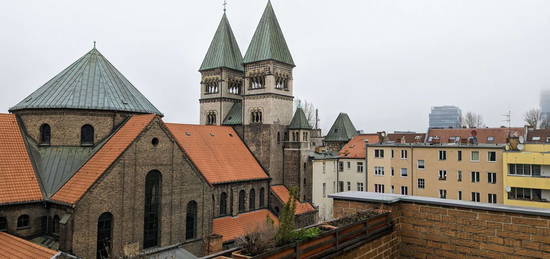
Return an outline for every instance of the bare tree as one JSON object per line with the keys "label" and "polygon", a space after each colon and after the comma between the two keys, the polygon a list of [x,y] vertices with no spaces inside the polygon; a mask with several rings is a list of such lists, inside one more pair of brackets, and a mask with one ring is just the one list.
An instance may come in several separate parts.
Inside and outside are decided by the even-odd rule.
{"label": "bare tree", "polygon": [[463,125],[469,128],[476,128],[483,127],[484,123],[483,122],[482,116],[478,114],[472,112],[468,112],[468,114],[467,112],[462,120],[463,124]]}
{"label": "bare tree", "polygon": [[[536,129],[538,126],[542,121],[542,117],[541,112],[539,109],[534,108],[532,109],[531,109],[524,114],[524,121],[527,125]],[[546,124],[548,123],[543,123]]]}
{"label": "bare tree", "polygon": [[316,123],[316,109],[313,103],[309,102],[306,100],[296,99],[295,102],[296,107],[298,107],[302,108],[304,112],[310,126],[315,127]]}

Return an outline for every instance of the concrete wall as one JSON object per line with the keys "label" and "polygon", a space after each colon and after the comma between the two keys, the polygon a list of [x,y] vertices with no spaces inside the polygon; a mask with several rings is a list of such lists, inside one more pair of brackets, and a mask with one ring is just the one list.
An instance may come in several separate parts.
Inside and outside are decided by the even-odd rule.
{"label": "concrete wall", "polygon": [[[344,166],[344,170],[338,173],[338,180],[344,182],[345,191],[348,191],[347,187],[349,181],[351,188],[349,191],[358,191],[357,183],[363,183],[363,191],[367,190],[366,189],[366,163],[365,159],[351,159],[339,159],[339,162],[343,162]],[[359,172],[357,167],[358,163],[363,163],[363,171]]]}
{"label": "concrete wall", "polygon": [[[325,221],[333,219],[333,203],[332,198],[329,198],[328,195],[336,192],[335,185],[337,177],[337,159],[327,159],[325,160],[312,160],[313,175],[312,180],[312,199],[313,205],[317,207],[319,211],[319,221]],[[325,195],[323,195],[323,185],[325,185]]]}

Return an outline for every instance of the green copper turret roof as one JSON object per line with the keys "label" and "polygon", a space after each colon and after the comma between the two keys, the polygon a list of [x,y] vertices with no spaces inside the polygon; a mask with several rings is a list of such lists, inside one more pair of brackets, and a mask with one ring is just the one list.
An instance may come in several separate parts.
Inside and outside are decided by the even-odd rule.
{"label": "green copper turret roof", "polygon": [[295,66],[294,62],[273,9],[270,0],[267,5],[249,46],[244,59],[244,64],[249,63],[266,60],[274,60],[294,66]]}
{"label": "green copper turret roof", "polygon": [[211,69],[224,67],[240,71],[245,71],[242,64],[243,58],[225,13],[224,13],[216,32],[205,57],[199,70],[200,71]]}
{"label": "green copper turret roof", "polygon": [[224,119],[223,124],[224,125],[241,125],[242,123],[242,103],[238,102],[240,103],[234,103],[230,110]]}
{"label": "green copper turret roof", "polygon": [[288,127],[290,129],[312,129],[312,127],[310,126],[305,114],[302,108],[298,107],[296,110],[294,115]]}
{"label": "green copper turret roof", "polygon": [[356,129],[351,121],[349,117],[346,113],[340,113],[331,128],[329,132],[325,137],[324,141],[348,141],[358,134]]}
{"label": "green copper turret roof", "polygon": [[91,50],[26,98],[10,109],[10,112],[27,109],[75,109],[98,110],[120,111],[140,113],[149,113],[163,115],[147,99],[95,48]]}

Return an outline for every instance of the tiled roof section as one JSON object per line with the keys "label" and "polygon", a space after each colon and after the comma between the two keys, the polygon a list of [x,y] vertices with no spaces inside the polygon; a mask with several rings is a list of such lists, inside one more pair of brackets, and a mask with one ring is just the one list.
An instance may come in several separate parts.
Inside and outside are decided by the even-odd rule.
{"label": "tiled roof section", "polygon": [[405,143],[420,143],[424,142],[426,135],[425,133],[390,133],[386,135],[388,139],[393,142],[401,143],[401,141],[404,137]]}
{"label": "tiled roof section", "polygon": [[35,259],[47,259],[51,258],[59,252],[41,246],[4,232],[0,232],[0,258],[22,259],[26,259],[30,258]]}
{"label": "tiled roof section", "polygon": [[310,126],[305,114],[302,108],[298,107],[296,110],[294,115],[288,127],[290,129],[296,130],[297,129],[304,129],[308,130],[313,128]]}
{"label": "tiled roof section", "polygon": [[239,103],[234,103],[223,122],[223,125],[241,125],[242,123],[242,103],[238,102]]}
{"label": "tiled roof section", "polygon": [[226,15],[225,13],[224,13],[216,32],[205,57],[199,70],[200,71],[211,69],[224,67],[240,71],[244,71],[243,64],[243,58]]}
{"label": "tiled roof section", "polygon": [[104,146],[91,157],[58,192],[51,197],[55,200],[71,204],[75,204],[111,165],[128,147],[152,120],[155,116],[153,113],[146,115],[134,115],[106,142]]}
{"label": "tiled roof section", "polygon": [[379,143],[379,134],[361,134],[356,136],[347,143],[339,152],[339,156],[343,158],[349,158],[364,159],[366,156],[365,140],[368,140],[368,143],[374,144],[375,143]]}
{"label": "tiled roof section", "polygon": [[328,133],[325,137],[324,141],[348,141],[357,135],[358,135],[357,131],[349,117],[346,113],[340,113]]}
{"label": "tiled roof section", "polygon": [[94,48],[86,54],[15,106],[9,110],[14,111],[26,109],[76,109],[99,110],[122,111],[140,113],[150,113],[162,115],[112,64],[96,49]]}
{"label": "tiled roof section", "polygon": [[233,240],[245,235],[250,232],[254,231],[266,224],[267,217],[270,217],[276,225],[280,224],[278,218],[274,215],[267,209],[262,209],[254,211],[240,214],[234,217],[230,216],[219,218],[215,218],[213,221],[213,233],[216,234],[222,235],[223,242]]}
{"label": "tiled roof section", "polygon": [[524,128],[462,128],[460,129],[429,129],[427,139],[427,143],[433,142],[434,138],[438,137],[440,143],[451,143],[456,142],[455,138],[459,137],[462,142],[467,140],[471,136],[474,131],[477,136],[478,143],[487,144],[506,144],[506,140],[509,134],[520,136],[524,136]]}
{"label": "tiled roof section", "polygon": [[196,166],[210,184],[251,180],[267,179],[268,176],[238,135],[231,127],[222,126],[193,125],[166,123],[168,128]]}
{"label": "tiled roof section", "polygon": [[244,58],[244,64],[249,63],[266,60],[274,60],[294,66],[294,62],[275,14],[270,1],[268,3],[260,20]]}
{"label": "tiled roof section", "polygon": [[550,129],[537,129],[535,130],[529,130],[527,133],[527,137],[526,142],[535,143],[549,143],[550,141]]}
{"label": "tiled roof section", "polygon": [[38,201],[43,199],[38,180],[36,175],[23,137],[21,132],[15,115],[11,114],[0,114],[0,204],[33,201]]}
{"label": "tiled roof section", "polygon": [[[283,185],[274,185],[276,186],[271,186],[271,189],[274,194],[284,203],[288,202],[290,198],[290,193],[288,189]],[[296,203],[296,207],[295,214],[298,215],[306,213],[315,211],[315,210],[311,204],[307,202],[299,202],[297,199]]]}

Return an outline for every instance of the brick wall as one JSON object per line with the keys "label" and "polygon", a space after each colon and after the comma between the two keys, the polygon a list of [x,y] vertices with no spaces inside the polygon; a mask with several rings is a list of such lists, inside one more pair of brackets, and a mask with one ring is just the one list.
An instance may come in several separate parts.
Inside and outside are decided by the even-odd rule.
{"label": "brick wall", "polygon": [[340,200],[334,200],[334,217],[339,217],[352,214],[358,211],[369,209],[380,209],[391,210],[392,219],[396,223],[395,227],[399,242],[399,256],[405,258],[466,258],[550,258],[550,217],[544,216],[537,216],[526,213],[499,212],[482,209],[472,209],[455,206],[444,206],[407,202],[399,202],[391,204],[385,204],[374,202],[367,202]]}
{"label": "brick wall", "polygon": [[396,232],[390,233],[392,234],[385,235],[379,238],[366,243],[354,249],[334,258],[341,259],[355,258],[359,259],[363,258],[367,259],[376,258],[397,258],[399,250],[399,238]]}

